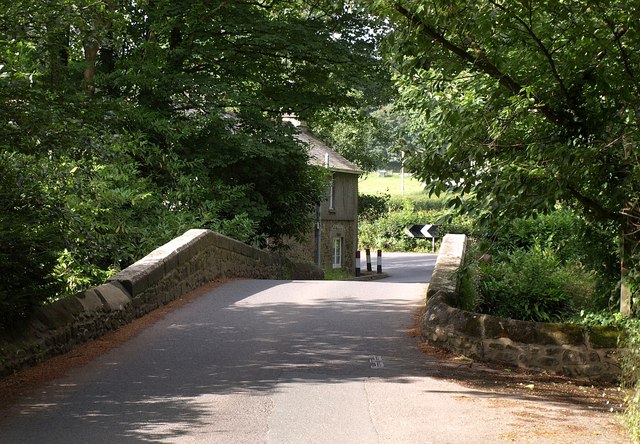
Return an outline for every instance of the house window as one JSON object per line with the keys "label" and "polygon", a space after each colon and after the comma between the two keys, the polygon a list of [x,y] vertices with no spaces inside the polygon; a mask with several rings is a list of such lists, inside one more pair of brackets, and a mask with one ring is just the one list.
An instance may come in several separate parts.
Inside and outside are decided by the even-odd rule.
{"label": "house window", "polygon": [[333,239],[333,257],[332,262],[333,268],[342,268],[342,256],[343,242],[343,238],[338,236]]}
{"label": "house window", "polygon": [[336,195],[335,178],[335,173],[331,178],[330,184],[329,197],[329,210],[331,211],[335,211],[335,199]]}

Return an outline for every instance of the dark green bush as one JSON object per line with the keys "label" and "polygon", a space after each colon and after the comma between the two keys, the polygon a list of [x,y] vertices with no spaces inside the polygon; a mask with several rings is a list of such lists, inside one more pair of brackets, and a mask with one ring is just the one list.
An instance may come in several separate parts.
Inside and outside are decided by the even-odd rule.
{"label": "dark green bush", "polygon": [[358,197],[358,214],[360,219],[366,221],[375,221],[389,212],[389,206],[390,194],[379,194],[375,195],[367,194],[360,194]]}
{"label": "dark green bush", "polygon": [[29,315],[32,310],[50,296],[61,290],[61,285],[52,276],[58,253],[64,245],[64,221],[67,217],[64,203],[59,194],[56,181],[60,173],[52,169],[44,162],[38,161],[34,156],[0,151],[0,271],[2,275],[0,282],[0,329],[13,326]]}
{"label": "dark green bush", "polygon": [[430,204],[425,201],[416,202],[412,200],[404,200],[400,204],[398,200],[389,203],[389,210],[385,214],[373,219],[364,215],[359,217],[359,239],[362,247],[378,248],[389,251],[431,251],[432,245],[430,239],[418,239],[409,237],[404,230],[408,227],[415,224],[438,224],[438,236],[436,249],[441,237],[448,233],[452,233],[473,235],[475,228],[473,219],[465,215],[452,215],[449,210],[444,209],[444,199],[434,198]]}
{"label": "dark green bush", "polygon": [[401,209],[392,210],[382,217],[372,221],[361,218],[359,225],[359,237],[360,245],[365,248],[374,248],[389,251],[431,251],[431,243],[430,239],[419,239],[408,236],[404,230],[408,227],[415,224],[435,224],[447,213],[443,210],[416,210],[412,201],[406,200]]}
{"label": "dark green bush", "polygon": [[479,263],[480,284],[479,282],[480,298],[478,308],[481,312],[516,319],[546,322],[557,321],[568,318],[592,299],[595,285],[594,275],[575,262],[563,264],[559,257],[552,249],[535,246],[530,249],[517,249],[510,253],[495,257],[492,263]]}
{"label": "dark green bush", "polygon": [[388,251],[415,251],[418,247],[419,240],[409,237],[405,232],[405,227],[419,222],[420,215],[405,211],[401,212],[390,212],[385,216],[372,221],[361,221],[359,227],[359,239],[361,247],[380,249]]}
{"label": "dark green bush", "polygon": [[412,195],[410,200],[400,197],[392,197],[389,201],[389,207],[390,211],[401,211],[406,207],[408,202],[410,202],[410,204],[415,211],[419,211],[442,210],[446,208],[446,196],[431,196],[426,193],[419,195]]}
{"label": "dark green bush", "polygon": [[617,255],[617,242],[615,231],[607,227],[595,225],[567,209],[559,209],[549,214],[526,218],[517,218],[503,223],[484,233],[481,237],[490,241],[485,252],[496,255],[521,249],[530,249],[537,245],[543,249],[552,249],[561,264],[578,262],[595,274],[595,291],[592,302],[594,310],[606,308],[610,302],[612,292],[619,278],[619,259]]}
{"label": "dark green bush", "polygon": [[518,249],[529,249],[536,245],[546,248],[551,247],[559,251],[562,259],[576,256],[581,254],[583,249],[582,240],[586,225],[584,220],[567,210],[558,210],[550,214],[526,218],[518,218],[510,220],[491,231],[488,237],[494,240],[493,248],[500,251],[512,251]]}
{"label": "dark green bush", "polygon": [[[104,139],[98,156],[78,160],[65,160],[68,172],[60,186],[66,190],[65,204],[70,215],[64,234],[66,241],[64,249],[59,250],[54,276],[63,283],[65,293],[69,294],[103,282],[107,277],[141,258],[157,247],[192,228],[208,228],[248,242],[256,233],[255,224],[240,210],[234,217],[222,218],[221,213],[232,211],[244,198],[245,189],[208,181],[206,170],[196,161],[186,161],[173,153],[162,151],[156,146],[131,138],[116,137]],[[153,169],[170,179],[157,183],[142,174],[142,169]]]}
{"label": "dark green bush", "polygon": [[622,358],[622,387],[627,391],[626,404],[626,409],[624,415],[624,419],[631,436],[634,442],[640,442],[640,320],[629,320],[627,327],[627,346],[628,353]]}
{"label": "dark green bush", "polygon": [[[130,137],[96,136],[92,142],[96,150],[79,159],[63,155],[36,156],[2,150],[0,154],[0,288],[0,330],[20,324],[39,304],[103,283],[106,278],[144,256],[158,246],[192,228],[209,228],[245,241],[256,235],[256,224],[242,211],[231,217],[221,217],[222,212],[232,212],[244,196],[245,190],[206,180],[206,171],[195,162],[187,162],[154,146]],[[174,179],[162,187],[140,172],[144,168],[160,170]]]}

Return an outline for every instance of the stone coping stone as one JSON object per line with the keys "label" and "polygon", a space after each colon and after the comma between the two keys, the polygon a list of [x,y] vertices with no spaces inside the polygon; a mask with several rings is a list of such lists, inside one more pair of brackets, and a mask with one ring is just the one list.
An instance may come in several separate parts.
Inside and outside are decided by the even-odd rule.
{"label": "stone coping stone", "polygon": [[107,283],[99,286],[94,289],[104,303],[105,308],[109,311],[119,311],[124,310],[126,306],[132,302],[131,298],[121,286],[116,283]]}
{"label": "stone coping stone", "polygon": [[85,312],[88,313],[92,313],[100,311],[104,309],[104,301],[96,291],[95,288],[91,288],[75,296],[77,300],[81,303]]}
{"label": "stone coping stone", "polygon": [[38,323],[38,329],[44,328],[54,330],[58,328],[63,327],[73,322],[76,316],[83,312],[84,309],[81,303],[75,298],[64,298],[42,307],[37,310],[34,316],[35,319]]}
{"label": "stone coping stone", "polygon": [[214,248],[225,250],[271,265],[276,265],[280,263],[272,254],[254,248],[241,242],[218,233],[204,229],[191,229],[180,236],[155,249],[146,256],[110,278],[108,282],[120,282],[133,299],[157,283],[178,266],[189,264],[194,257],[200,253]]}
{"label": "stone coping stone", "polygon": [[171,270],[180,265],[188,263],[200,249],[205,250],[207,237],[215,235],[210,230],[200,229],[191,229],[178,237],[157,248],[143,258],[108,279],[111,282],[115,281],[121,283],[130,295],[134,298],[145,290],[158,282]]}

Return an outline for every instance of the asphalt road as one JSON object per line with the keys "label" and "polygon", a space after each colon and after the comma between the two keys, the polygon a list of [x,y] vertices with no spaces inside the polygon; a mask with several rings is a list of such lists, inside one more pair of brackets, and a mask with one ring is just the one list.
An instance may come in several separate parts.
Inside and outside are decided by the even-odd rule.
{"label": "asphalt road", "polygon": [[378,281],[235,281],[224,285],[173,312],[119,348],[41,389],[4,414],[0,422],[0,443],[110,443],[135,442],[288,443],[375,443],[620,442],[615,418],[606,414],[471,389],[434,375],[435,359],[419,352],[415,340],[406,333],[421,302],[435,259],[434,254],[385,255],[384,268],[392,277]]}

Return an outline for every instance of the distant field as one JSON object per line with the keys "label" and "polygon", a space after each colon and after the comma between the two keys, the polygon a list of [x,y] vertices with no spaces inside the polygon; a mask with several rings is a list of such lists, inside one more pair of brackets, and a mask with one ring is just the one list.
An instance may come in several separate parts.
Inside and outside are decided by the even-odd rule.
{"label": "distant field", "polygon": [[[402,198],[402,183],[401,176],[398,172],[386,177],[379,176],[377,172],[373,172],[362,176],[359,181],[359,193],[364,194],[390,194],[392,198]],[[409,175],[405,174],[404,183],[404,197],[410,199],[415,198],[419,198],[424,195],[423,186],[420,182]]]}

